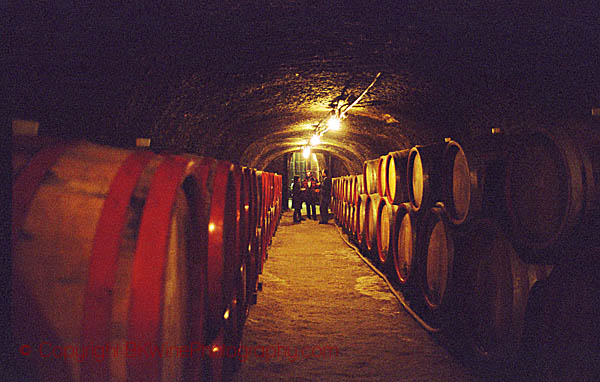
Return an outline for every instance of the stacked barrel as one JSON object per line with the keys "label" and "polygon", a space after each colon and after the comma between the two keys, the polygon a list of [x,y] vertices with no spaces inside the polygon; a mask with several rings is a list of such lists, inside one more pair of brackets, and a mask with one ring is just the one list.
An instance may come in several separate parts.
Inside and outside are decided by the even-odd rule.
{"label": "stacked barrel", "polygon": [[[388,274],[416,312],[432,327],[464,341],[478,360],[505,365],[517,362],[520,355],[541,337],[539,327],[560,326],[559,320],[547,315],[541,318],[533,313],[542,300],[556,311],[558,306],[549,295],[565,288],[555,283],[543,289],[547,295],[532,293],[560,276],[551,276],[555,267],[564,275],[572,269],[598,268],[600,213],[600,163],[596,154],[600,148],[600,133],[589,124],[561,125],[557,129],[535,130],[509,136],[499,134],[456,141],[448,139],[391,153],[363,162],[363,192],[356,201],[356,234],[351,235],[363,252]],[[538,328],[538,335],[532,334],[532,327]],[[587,297],[587,305],[597,302]],[[551,357],[549,349],[543,356]]]}
{"label": "stacked barrel", "polygon": [[352,234],[356,232],[355,218],[358,194],[362,188],[362,182],[357,175],[351,175],[332,179],[332,209],[334,213],[334,217],[336,221],[343,229]]}
{"label": "stacked barrel", "polygon": [[[243,327],[251,304],[255,302],[258,280],[270,241],[275,232],[281,211],[281,176],[206,157],[187,154],[154,153],[147,150],[128,150],[97,145],[86,142],[60,142],[45,138],[16,136],[13,140],[12,301],[12,327],[16,344],[36,349],[19,360],[19,370],[31,380],[230,380],[240,360],[230,355],[240,351]],[[66,349],[78,349],[80,357],[69,356]]]}

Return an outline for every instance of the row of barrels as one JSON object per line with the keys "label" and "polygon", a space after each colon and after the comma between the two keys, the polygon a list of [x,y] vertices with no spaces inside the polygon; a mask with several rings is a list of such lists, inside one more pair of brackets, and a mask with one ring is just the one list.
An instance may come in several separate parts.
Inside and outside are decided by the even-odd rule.
{"label": "row of barrels", "polygon": [[175,380],[229,380],[239,365],[239,354],[244,323],[250,307],[255,301],[266,250],[277,227],[281,210],[281,176],[206,157],[188,154],[154,153],[148,150],[112,148],[82,141],[62,142],[40,137],[13,136],[12,261],[11,307],[17,374],[24,380],[146,381]]}
{"label": "row of barrels", "polygon": [[[591,132],[588,125],[578,126],[571,132],[543,130],[512,136],[493,135],[463,142],[449,141],[395,152],[364,163],[364,174],[334,179],[337,184],[356,184],[362,177],[363,193],[353,198],[351,193],[333,193],[332,207],[337,221],[375,263],[388,274],[416,312],[432,327],[455,336],[479,359],[488,363],[506,364],[517,361],[523,350],[540,339],[540,332],[532,334],[530,329],[557,313],[547,308],[558,305],[538,291],[539,286],[564,277],[573,268],[581,268],[581,264],[597,264],[600,253],[597,244],[600,163],[594,153],[600,148],[598,132]],[[539,306],[539,300],[546,301],[546,317],[541,319],[532,306]]]}
{"label": "row of barrels", "polygon": [[360,193],[385,197],[393,206],[408,202],[415,212],[423,214],[440,202],[444,204],[451,226],[456,227],[472,220],[490,217],[500,221],[507,235],[526,262],[553,264],[561,262],[565,249],[580,249],[599,244],[597,230],[600,226],[600,164],[597,153],[600,148],[600,134],[597,120],[563,125],[557,128],[510,135],[498,134],[461,141],[450,140],[393,152],[364,163],[363,174],[348,177],[348,183],[358,185],[344,197],[337,198],[353,206],[359,203]]}

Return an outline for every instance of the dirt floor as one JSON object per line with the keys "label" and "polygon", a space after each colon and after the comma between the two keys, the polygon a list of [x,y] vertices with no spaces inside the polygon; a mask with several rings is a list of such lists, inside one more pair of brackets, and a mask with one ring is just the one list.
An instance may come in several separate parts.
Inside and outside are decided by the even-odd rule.
{"label": "dirt floor", "polygon": [[412,318],[406,313],[380,277],[376,275],[344,241],[332,219],[328,225],[319,225],[317,221],[307,220],[297,224],[292,224],[292,212],[288,211],[284,215],[272,243],[261,279],[263,283],[263,291],[259,292],[257,305],[253,306],[245,327],[242,352],[242,366],[234,381],[473,381],[488,380],[477,376],[467,367],[459,362]]}

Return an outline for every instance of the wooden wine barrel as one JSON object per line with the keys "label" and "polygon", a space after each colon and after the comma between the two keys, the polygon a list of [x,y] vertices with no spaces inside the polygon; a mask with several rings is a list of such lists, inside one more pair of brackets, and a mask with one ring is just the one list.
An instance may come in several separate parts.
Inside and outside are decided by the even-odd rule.
{"label": "wooden wine barrel", "polygon": [[458,267],[462,271],[456,275],[459,282],[455,284],[461,288],[456,292],[454,316],[460,329],[457,334],[469,344],[475,357],[487,363],[509,365],[515,362],[522,344],[522,339],[525,322],[525,315],[529,292],[535,283],[548,277],[552,267],[541,265],[527,265],[519,258],[510,242],[495,221],[488,219],[474,221],[463,231],[464,235],[456,241]]}
{"label": "wooden wine barrel", "polygon": [[258,187],[259,185],[258,193],[260,201],[259,204],[260,208],[259,219],[260,234],[259,239],[260,243],[259,250],[259,273],[262,273],[267,254],[267,249],[269,238],[269,227],[267,226],[268,220],[267,212],[268,206],[267,192],[268,186],[269,173],[265,171],[257,172]]}
{"label": "wooden wine barrel", "polygon": [[266,178],[266,175],[263,176],[264,171],[256,171],[256,185],[257,207],[257,228],[261,228],[263,223],[264,217],[264,205],[265,201],[264,194],[264,182]]}
{"label": "wooden wine barrel", "polygon": [[[206,373],[222,376],[222,367],[218,362],[207,364],[200,359],[187,361],[174,357],[126,357],[126,346],[134,352],[145,346],[158,350],[162,344],[210,344],[213,339],[206,336],[207,327],[223,327],[224,292],[211,289],[209,279],[223,281],[225,273],[224,264],[211,261],[212,253],[227,251],[227,232],[234,230],[225,219],[227,192],[221,192],[221,201],[205,189],[210,169],[207,164],[183,157],[130,151],[79,142],[59,148],[55,146],[42,149],[19,174],[13,186],[13,287],[12,291],[13,331],[17,343],[49,346],[21,360],[25,365],[24,373],[34,380],[166,380],[195,379]],[[65,355],[66,348],[107,347],[111,353],[102,359],[90,357],[82,360]],[[221,311],[218,323],[209,321]],[[59,355],[48,359],[46,351]],[[219,184],[220,176],[216,175],[213,184]],[[205,300],[210,309],[204,310]]]}
{"label": "wooden wine barrel", "polygon": [[334,198],[332,198],[331,205],[330,209],[331,208],[335,223],[337,224],[338,223],[337,212],[337,205],[338,201]]}
{"label": "wooden wine barrel", "polygon": [[440,170],[440,162],[446,143],[436,143],[425,146],[416,146],[412,148],[409,155],[407,171],[408,181],[409,199],[412,207],[415,212],[425,212],[434,205],[439,196],[441,179]]}
{"label": "wooden wine barrel", "polygon": [[368,160],[363,163],[363,178],[364,192],[367,194],[373,194],[377,193],[377,180],[378,178],[377,173],[379,161],[379,158],[371,160]]}
{"label": "wooden wine barrel", "polygon": [[396,244],[397,248],[394,254],[394,268],[397,279],[400,285],[405,286],[415,285],[417,266],[417,247],[418,239],[417,232],[418,226],[417,217],[410,206],[410,203],[403,203],[398,206],[398,210],[396,216],[396,221],[394,230],[396,238]]}
{"label": "wooden wine barrel", "polygon": [[351,174],[348,178],[348,182],[347,187],[348,185],[347,192],[347,202],[352,206],[353,206],[355,202],[355,198],[354,194],[356,186],[356,176]]}
{"label": "wooden wine barrel", "polygon": [[348,202],[348,178],[347,176],[343,176],[342,178],[342,182],[341,193],[342,191],[341,198],[342,202]]}
{"label": "wooden wine barrel", "polygon": [[385,174],[386,178],[386,197],[394,204],[401,204],[409,200],[407,177],[407,166],[410,149],[405,150],[390,152],[387,157]]}
{"label": "wooden wine barrel", "polygon": [[379,194],[375,193],[369,195],[370,203],[369,202],[370,208],[367,209],[365,218],[366,228],[365,226],[366,246],[367,250],[373,254],[377,255],[377,217],[380,203],[382,198]]}
{"label": "wooden wine barrel", "polygon": [[449,221],[456,225],[462,224],[466,220],[471,202],[471,181],[468,161],[462,148],[456,141],[450,141],[447,145],[442,160],[442,176],[444,180],[443,184],[442,199],[448,213]]}
{"label": "wooden wine barrel", "polygon": [[260,265],[259,256],[260,256],[259,231],[258,223],[259,217],[258,177],[256,169],[251,169],[250,184],[250,213],[249,217],[250,231],[249,254],[250,254],[248,268],[248,293],[250,301],[255,302],[257,290]]}
{"label": "wooden wine barrel", "polygon": [[[12,180],[14,182],[23,170],[27,168],[28,165],[34,156],[43,149],[45,149],[45,156],[53,156],[60,155],[66,143],[53,138],[21,135],[14,135],[12,138],[12,151],[11,155],[12,173]],[[54,155],[52,151],[59,151]]]}
{"label": "wooden wine barrel", "polygon": [[338,185],[339,187],[339,178],[335,177],[337,178],[332,178],[332,197],[334,201],[338,200],[339,196]]}
{"label": "wooden wine barrel", "polygon": [[394,230],[395,218],[398,210],[398,206],[392,204],[385,196],[381,200],[378,211],[377,220],[377,240],[378,258],[381,264],[391,269],[388,265],[393,265],[394,252],[396,247],[395,242]]}
{"label": "wooden wine barrel", "polygon": [[206,314],[207,318],[205,325],[206,343],[213,353],[213,357],[208,360],[204,374],[209,374],[213,380],[229,380],[235,369],[235,359],[215,355],[223,354],[226,348],[239,348],[241,344],[241,316],[243,312],[243,305],[239,304],[238,297],[243,288],[240,272],[241,262],[237,237],[239,210],[239,177],[236,173],[236,166],[229,162],[184,153],[179,159],[191,160],[199,164],[203,175],[202,180],[207,193],[211,196],[207,230],[207,274],[208,310]]}
{"label": "wooden wine barrel", "polygon": [[363,183],[365,178],[361,175],[356,175],[355,177],[354,198],[353,202],[355,206],[358,202],[360,195],[364,193],[364,187]]}
{"label": "wooden wine barrel", "polygon": [[247,250],[249,241],[250,234],[251,206],[250,208],[251,200],[251,169],[242,165],[240,168],[240,224],[239,229],[242,242],[240,244],[241,250]]}
{"label": "wooden wine barrel", "polygon": [[450,228],[443,204],[439,203],[428,211],[423,218],[423,231],[422,240],[419,244],[417,257],[422,260],[422,269],[418,272],[422,275],[421,282],[421,287],[425,303],[428,310],[427,315],[433,325],[440,326],[444,324],[443,320],[450,305],[452,294],[455,289],[456,276],[454,272],[455,259],[454,244],[454,235]]}
{"label": "wooden wine barrel", "polygon": [[[229,279],[223,278],[226,306],[223,315],[224,320],[223,337],[225,348],[240,351],[243,328],[249,307],[247,296],[247,261],[248,257],[243,247],[245,224],[242,220],[244,213],[245,196],[242,189],[243,173],[240,167],[224,161],[225,169],[228,165],[229,180],[228,184],[221,192],[229,193],[231,203],[230,214],[235,225],[232,233],[228,234],[232,243],[231,254],[225,256],[224,269],[231,269]],[[239,368],[240,360],[233,357],[224,357],[223,362],[223,375],[231,375]]]}
{"label": "wooden wine barrel", "polygon": [[577,260],[569,259],[555,266],[547,280],[541,283],[536,284],[531,292],[526,319],[526,324],[523,341],[531,372],[537,381],[592,381],[598,378],[598,343],[600,336],[598,329],[598,307],[600,303],[600,285],[598,281],[600,270],[597,260],[600,256],[600,248],[590,248],[571,255]]}
{"label": "wooden wine barrel", "polygon": [[356,206],[351,204],[350,209],[348,222],[349,226],[349,231],[352,237],[356,237]]}
{"label": "wooden wine barrel", "polygon": [[362,194],[359,196],[359,200],[357,204],[356,216],[357,218],[357,232],[356,236],[359,244],[361,245],[365,243],[366,233],[366,224],[367,211],[370,207],[370,199],[368,194]]}
{"label": "wooden wine barrel", "polygon": [[239,229],[240,235],[239,250],[239,254],[241,261],[240,271],[241,285],[240,291],[241,293],[240,300],[242,303],[244,313],[243,319],[244,321],[249,313],[250,304],[253,299],[249,287],[252,269],[252,260],[250,248],[251,236],[251,187],[252,183],[251,179],[252,173],[252,169],[245,167],[241,167],[240,198],[240,210]]}
{"label": "wooden wine barrel", "polygon": [[600,203],[600,184],[598,180],[600,172],[600,162],[597,153],[600,148],[600,139],[598,130],[590,131],[590,125],[566,125],[549,130],[535,130],[519,136],[510,155],[507,166],[505,188],[505,197],[511,237],[516,246],[538,251],[538,260],[553,262],[560,260],[563,248],[580,248],[598,241],[598,235]]}
{"label": "wooden wine barrel", "polygon": [[342,200],[347,203],[349,198],[348,196],[349,192],[349,185],[350,181],[349,176],[344,176],[343,179],[343,193]]}
{"label": "wooden wine barrel", "polygon": [[386,187],[387,187],[386,181],[387,175],[387,155],[381,155],[377,163],[377,180],[376,184],[377,192],[380,196],[385,197],[387,193]]}
{"label": "wooden wine barrel", "polygon": [[504,177],[506,157],[510,147],[510,141],[501,134],[491,134],[493,135],[472,138],[460,143],[453,141],[448,142],[442,158],[441,170],[442,180],[442,188],[440,198],[446,207],[450,223],[457,226],[472,218],[491,217],[500,217],[499,211],[503,200],[502,192],[504,187],[502,181]]}
{"label": "wooden wine barrel", "polygon": [[344,216],[343,225],[344,229],[348,231],[350,227],[351,211],[351,205],[347,202],[345,202],[344,207]]}

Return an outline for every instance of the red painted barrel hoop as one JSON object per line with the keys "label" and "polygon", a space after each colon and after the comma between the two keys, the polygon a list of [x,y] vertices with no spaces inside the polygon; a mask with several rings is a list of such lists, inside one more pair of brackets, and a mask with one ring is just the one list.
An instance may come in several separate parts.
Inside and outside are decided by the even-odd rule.
{"label": "red painted barrel hoop", "polygon": [[12,189],[12,243],[16,242],[18,232],[27,214],[30,205],[45,175],[67,149],[69,146],[64,143],[59,143],[51,147],[44,148],[33,157],[27,167],[16,179]]}
{"label": "red painted barrel hoop", "polygon": [[[115,282],[117,267],[117,259],[121,237],[131,196],[144,169],[154,154],[145,151],[132,153],[122,164],[112,181],[97,224],[90,260],[88,281],[84,299],[84,307],[81,340],[82,346],[89,345],[105,344],[109,343],[110,319],[112,301],[111,292]],[[82,364],[82,379],[93,381],[104,381],[109,379],[109,371],[105,364],[90,357],[84,360]]]}

